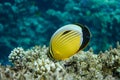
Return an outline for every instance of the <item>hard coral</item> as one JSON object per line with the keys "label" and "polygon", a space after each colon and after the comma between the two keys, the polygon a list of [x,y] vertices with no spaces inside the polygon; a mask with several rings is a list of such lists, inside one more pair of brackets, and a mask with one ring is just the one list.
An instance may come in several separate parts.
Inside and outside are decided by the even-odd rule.
{"label": "hard coral", "polygon": [[[18,48],[20,47],[14,49],[9,56],[10,61],[13,63],[16,68],[20,68],[23,69],[21,68],[25,69],[23,68],[27,69],[23,76],[25,77],[25,80],[31,80],[29,79],[34,80],[34,79],[36,80],[40,79],[47,80],[45,79],[50,80],[50,79],[52,80],[56,80],[58,78],[62,78],[62,77],[65,73],[65,71],[62,66],[58,63],[54,63],[53,61],[49,60],[49,59],[46,54],[48,52],[48,48],[45,46],[41,47],[39,46],[35,46],[35,47],[26,51],[25,52],[22,48]],[[56,75],[57,74],[59,75]]]}
{"label": "hard coral", "polygon": [[91,80],[89,79],[96,80],[119,80],[120,78],[120,70],[119,72],[120,66],[120,46],[118,42],[117,44],[117,48],[112,49],[112,47],[109,51],[105,51],[103,54],[102,52],[97,55],[92,53],[94,52],[90,51],[86,51],[88,52],[81,51],[80,54],[78,54],[74,56],[70,59],[64,63],[65,68],[68,73],[72,73],[71,72],[76,74],[76,76],[80,76],[81,78],[81,80]]}
{"label": "hard coral", "polygon": [[54,62],[47,57],[49,56],[46,55],[48,51],[48,47],[44,46],[43,47],[37,46],[34,47],[25,51],[24,49],[19,47],[14,49],[9,56],[9,60],[15,65],[13,67],[7,66],[6,67],[0,66],[0,80],[14,79],[17,80],[119,80],[120,78],[120,46],[118,42],[117,44],[117,48],[111,48],[107,51],[103,52],[105,53],[101,52],[98,54],[94,54],[92,49],[89,50],[85,52],[86,51],[82,51],[65,61],[55,62]]}

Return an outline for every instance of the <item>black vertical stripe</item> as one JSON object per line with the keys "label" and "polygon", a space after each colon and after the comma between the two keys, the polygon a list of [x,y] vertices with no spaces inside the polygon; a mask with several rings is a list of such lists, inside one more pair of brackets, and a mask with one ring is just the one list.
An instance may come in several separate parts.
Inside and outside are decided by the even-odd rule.
{"label": "black vertical stripe", "polygon": [[76,52],[78,52],[82,49],[86,47],[90,40],[91,36],[91,34],[87,26],[83,26],[82,24],[75,24],[81,27],[82,29],[83,37],[83,41],[78,51]]}
{"label": "black vertical stripe", "polygon": [[48,53],[48,57],[51,59],[53,59],[53,55],[51,54],[53,54],[52,47],[50,44],[50,48]]}
{"label": "black vertical stripe", "polygon": [[50,59],[54,62],[59,61],[55,59],[54,59],[53,55],[52,46],[51,44],[50,47],[48,54],[47,54]]}
{"label": "black vertical stripe", "polygon": [[49,50],[48,56],[51,60],[53,58],[50,51]]}

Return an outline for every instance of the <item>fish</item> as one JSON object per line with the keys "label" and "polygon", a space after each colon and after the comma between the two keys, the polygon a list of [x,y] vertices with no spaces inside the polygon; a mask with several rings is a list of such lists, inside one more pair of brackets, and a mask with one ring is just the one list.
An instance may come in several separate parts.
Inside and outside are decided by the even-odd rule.
{"label": "fish", "polygon": [[81,24],[69,24],[65,25],[58,29],[52,36],[50,40],[49,46],[49,50],[47,54],[50,59],[58,61],[59,60],[65,60],[69,58],[80,51],[81,50],[85,48],[88,44],[90,41],[91,35],[90,31],[88,27]]}

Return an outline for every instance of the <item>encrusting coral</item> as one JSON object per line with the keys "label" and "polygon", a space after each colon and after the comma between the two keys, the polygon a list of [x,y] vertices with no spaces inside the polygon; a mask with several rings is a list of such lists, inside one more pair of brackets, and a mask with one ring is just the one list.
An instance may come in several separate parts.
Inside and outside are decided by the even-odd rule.
{"label": "encrusting coral", "polygon": [[118,41],[117,46],[117,48],[111,48],[107,51],[103,52],[101,52],[98,54],[94,54],[93,50],[91,49],[85,52],[86,51],[81,51],[77,54],[72,57],[71,56],[68,60],[55,62],[49,59],[47,55],[46,55],[48,51],[48,47],[44,46],[43,47],[37,46],[36,46],[31,49],[25,50],[21,47],[15,48],[11,53],[9,56],[9,60],[13,63],[13,66],[0,66],[0,80],[120,80],[120,46]]}

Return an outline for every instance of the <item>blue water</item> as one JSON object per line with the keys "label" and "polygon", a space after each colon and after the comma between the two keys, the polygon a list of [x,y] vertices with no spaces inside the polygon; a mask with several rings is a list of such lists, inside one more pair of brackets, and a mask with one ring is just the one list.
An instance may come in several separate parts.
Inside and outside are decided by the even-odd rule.
{"label": "blue water", "polygon": [[64,1],[58,0],[0,0],[0,61],[3,65],[10,64],[8,61],[8,56],[13,49],[18,46],[22,47],[26,49],[30,48],[36,45],[44,45],[44,44],[48,46],[50,38],[55,31],[62,26],[66,24],[73,23],[80,23],[84,25],[88,26],[91,32],[92,36],[91,40],[89,44],[85,50],[88,50],[91,46],[94,50],[95,54],[97,54],[100,50],[104,51],[109,48],[111,44],[114,48],[117,41],[120,41],[120,0],[103,0],[105,1],[99,0],[62,0]]}

